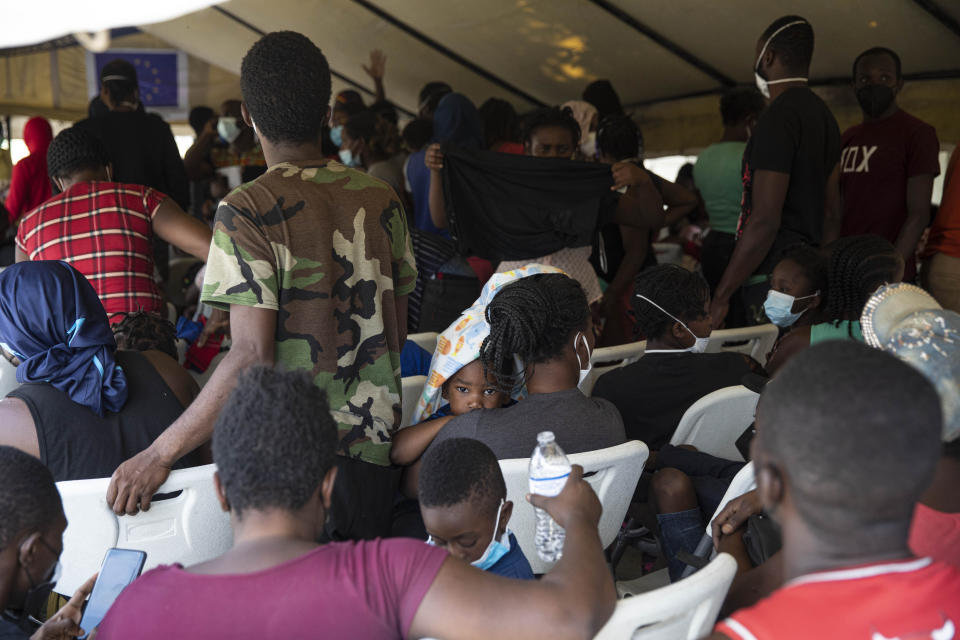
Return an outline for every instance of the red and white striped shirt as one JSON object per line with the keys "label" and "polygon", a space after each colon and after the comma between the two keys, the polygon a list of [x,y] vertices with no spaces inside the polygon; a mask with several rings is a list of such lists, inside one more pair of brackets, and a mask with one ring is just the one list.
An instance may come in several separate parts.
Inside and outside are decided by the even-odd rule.
{"label": "red and white striped shirt", "polygon": [[960,637],[960,571],[948,565],[922,558],[860,566],[810,574],[793,580],[756,605],[739,611],[717,625],[714,629],[734,640],[807,640],[813,638],[820,640],[950,640]]}
{"label": "red and white striped shirt", "polygon": [[82,182],[74,185],[24,216],[17,230],[17,246],[32,260],[62,260],[70,264],[84,275],[96,290],[109,318],[124,312],[144,311],[162,314],[163,300],[153,277],[154,265],[152,246],[152,218],[167,196],[151,188],[139,185],[108,182]]}

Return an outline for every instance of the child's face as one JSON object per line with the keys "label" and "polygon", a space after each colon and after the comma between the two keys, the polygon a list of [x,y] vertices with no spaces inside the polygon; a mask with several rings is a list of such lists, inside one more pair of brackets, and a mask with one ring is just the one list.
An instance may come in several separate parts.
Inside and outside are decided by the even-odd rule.
{"label": "child's face", "polygon": [[497,390],[495,381],[492,376],[484,378],[482,364],[478,359],[461,368],[445,383],[442,395],[450,404],[452,415],[463,415],[475,409],[491,409],[503,406],[505,395]]}
{"label": "child's face", "polygon": [[480,559],[493,538],[495,525],[497,540],[503,535],[512,512],[512,503],[506,502],[501,510],[499,521],[494,523],[497,511],[496,505],[480,507],[468,499],[456,505],[443,507],[426,507],[421,505],[421,512],[426,530],[434,544],[445,549],[452,555],[470,563]]}

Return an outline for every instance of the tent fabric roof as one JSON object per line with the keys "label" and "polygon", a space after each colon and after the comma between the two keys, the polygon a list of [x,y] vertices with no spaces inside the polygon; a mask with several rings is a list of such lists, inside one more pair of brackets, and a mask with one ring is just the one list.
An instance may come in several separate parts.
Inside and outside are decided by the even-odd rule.
{"label": "tent fabric roof", "polygon": [[145,29],[192,54],[238,73],[244,51],[264,32],[291,28],[305,33],[324,50],[342,89],[354,83],[368,90],[372,85],[361,67],[371,49],[381,48],[388,54],[388,97],[407,111],[416,112],[418,90],[429,80],[444,80],[479,103],[492,96],[508,99],[522,112],[540,103],[555,104],[575,97],[595,78],[610,78],[625,104],[642,104],[719,91],[728,82],[751,83],[756,40],[768,24],[781,15],[799,12],[813,24],[817,39],[811,75],[812,84],[846,82],[854,56],[872,46],[885,45],[899,52],[907,77],[960,77],[960,7],[940,0],[862,0],[856,3],[838,3],[833,0],[805,0],[802,5],[786,0],[739,0],[735,3],[686,0],[443,0],[252,0],[231,0]]}

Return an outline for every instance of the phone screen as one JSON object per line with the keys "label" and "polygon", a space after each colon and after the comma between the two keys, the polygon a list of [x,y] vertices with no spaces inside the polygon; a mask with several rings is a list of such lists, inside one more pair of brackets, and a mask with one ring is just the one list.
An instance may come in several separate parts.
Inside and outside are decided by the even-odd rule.
{"label": "phone screen", "polygon": [[80,627],[88,634],[99,625],[109,609],[120,594],[141,573],[146,557],[146,553],[138,550],[111,548],[107,552],[82,618]]}

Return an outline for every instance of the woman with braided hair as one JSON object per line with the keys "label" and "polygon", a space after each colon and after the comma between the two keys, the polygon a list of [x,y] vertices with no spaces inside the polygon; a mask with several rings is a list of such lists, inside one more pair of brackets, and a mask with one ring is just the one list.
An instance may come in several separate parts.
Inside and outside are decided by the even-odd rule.
{"label": "woman with braided hair", "polygon": [[843,237],[827,248],[827,283],[822,304],[815,323],[810,326],[796,327],[778,343],[776,362],[768,362],[767,371],[772,375],[794,355],[812,345],[829,340],[848,339],[864,342],[859,319],[868,298],[882,285],[901,281],[905,265],[903,259],[893,245],[882,237],[873,235]]}
{"label": "woman with braided hair", "polygon": [[[477,439],[488,445],[500,459],[528,457],[535,446],[537,432],[553,430],[559,444],[569,453],[596,450],[620,444],[625,440],[623,423],[615,407],[606,400],[585,397],[577,386],[590,369],[590,357],[594,342],[591,319],[586,297],[578,282],[562,274],[547,273],[526,277],[504,287],[488,305],[486,313],[491,332],[480,347],[480,361],[502,392],[508,393],[525,384],[528,396],[508,408],[476,410],[452,419],[439,433],[434,442],[460,437]],[[502,363],[515,361],[519,364],[514,373]]]}

